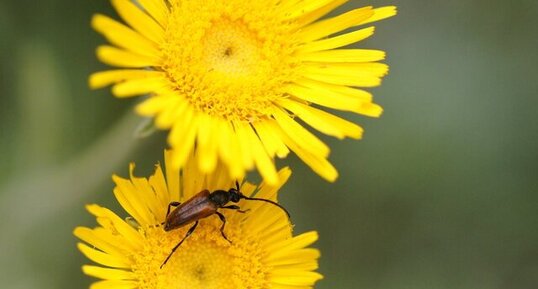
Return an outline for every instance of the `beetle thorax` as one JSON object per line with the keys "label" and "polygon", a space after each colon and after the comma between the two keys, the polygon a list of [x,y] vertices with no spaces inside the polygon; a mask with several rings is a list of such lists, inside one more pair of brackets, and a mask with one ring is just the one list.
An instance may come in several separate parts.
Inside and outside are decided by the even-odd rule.
{"label": "beetle thorax", "polygon": [[209,198],[211,201],[212,202],[219,207],[221,207],[227,204],[230,200],[230,195],[228,191],[220,190],[215,190],[217,191],[213,191],[209,196]]}

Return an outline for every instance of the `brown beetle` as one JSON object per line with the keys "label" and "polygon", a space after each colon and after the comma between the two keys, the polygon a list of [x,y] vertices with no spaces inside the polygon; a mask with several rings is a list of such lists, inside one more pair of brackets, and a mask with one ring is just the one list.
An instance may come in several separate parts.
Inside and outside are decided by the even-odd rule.
{"label": "brown beetle", "polygon": [[[180,242],[176,245],[160,267],[161,269],[167,262],[179,246],[184,242],[187,237],[193,233],[200,219],[208,217],[215,214],[219,217],[222,222],[220,232],[224,239],[231,243],[224,233],[224,227],[226,223],[225,216],[216,210],[221,209],[229,209],[236,210],[241,213],[247,212],[242,210],[236,205],[225,205],[230,202],[237,203],[242,199],[268,202],[282,209],[290,219],[288,211],[283,207],[277,203],[268,199],[248,197],[243,195],[240,191],[240,187],[238,182],[236,182],[236,188],[231,188],[227,191],[223,190],[217,190],[210,193],[209,190],[204,190],[198,193],[183,203],[176,202],[172,202],[168,205],[166,217],[164,224],[164,230],[168,231],[182,227],[193,222],[194,223]],[[170,212],[171,207],[176,208]]]}

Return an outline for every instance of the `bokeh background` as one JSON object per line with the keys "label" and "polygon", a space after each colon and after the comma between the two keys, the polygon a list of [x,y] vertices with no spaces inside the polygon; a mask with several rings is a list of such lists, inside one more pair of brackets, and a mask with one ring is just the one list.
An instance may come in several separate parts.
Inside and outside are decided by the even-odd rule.
{"label": "bokeh background", "polygon": [[[384,106],[386,113],[379,119],[345,115],[366,127],[365,139],[339,141],[323,137],[332,147],[331,160],[342,174],[335,184],[327,184],[294,158],[289,158],[295,175],[281,193],[281,200],[292,214],[298,233],[314,229],[320,231],[321,271],[326,277],[316,288],[419,289],[538,288],[538,36],[538,0],[457,0],[395,1],[352,1],[340,11],[369,4],[380,5],[397,4],[400,12],[398,17],[378,23],[375,37],[359,45],[387,50],[391,72],[381,87],[373,90],[376,101]],[[72,229],[78,225],[94,226],[95,222],[84,210],[84,204],[96,202],[114,208],[118,207],[112,196],[111,173],[127,176],[128,161],[137,161],[137,175],[148,175],[162,156],[165,134],[159,133],[145,139],[133,140],[133,134],[141,120],[131,112],[136,100],[115,100],[108,90],[88,91],[86,80],[91,72],[104,68],[94,57],[94,48],[105,41],[88,27],[90,18],[95,11],[115,15],[107,0],[76,1],[60,0],[37,1],[21,0],[0,0],[0,288],[86,288],[94,280],[81,274],[80,266],[87,262],[76,249]]]}

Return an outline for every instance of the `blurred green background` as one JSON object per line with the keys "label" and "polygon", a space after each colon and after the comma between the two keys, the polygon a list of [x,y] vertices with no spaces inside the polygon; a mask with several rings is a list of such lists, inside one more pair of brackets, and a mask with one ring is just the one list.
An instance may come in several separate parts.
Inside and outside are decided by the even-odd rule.
{"label": "blurred green background", "polygon": [[[538,288],[538,78],[538,0],[374,1],[375,6],[396,4],[400,12],[397,17],[377,24],[376,35],[360,46],[387,50],[391,72],[381,87],[373,90],[377,102],[384,106],[386,113],[379,119],[345,115],[366,128],[365,138],[361,141],[324,139],[333,147],[331,159],[342,174],[335,184],[326,183],[293,157],[289,158],[295,174],[282,192],[281,199],[292,213],[297,233],[315,229],[322,236],[317,244],[322,251],[321,271],[326,277],[316,288],[413,289]],[[95,11],[115,15],[106,0],[68,1],[1,0],[0,5],[0,276],[1,288],[85,288],[94,280],[81,274],[80,266],[88,262],[76,249],[72,229],[78,225],[94,226],[95,222],[84,210],[84,204],[94,202],[117,208],[111,192],[113,186],[109,176],[114,172],[126,177],[128,161],[137,161],[137,175],[148,175],[157,161],[161,160],[165,134],[158,133],[149,138],[133,142],[132,135],[140,120],[131,110],[136,100],[119,100],[112,97],[109,90],[89,91],[86,82],[88,74],[104,67],[94,57],[94,48],[105,41],[88,27],[90,18]],[[372,3],[364,1],[351,1],[343,10]]]}

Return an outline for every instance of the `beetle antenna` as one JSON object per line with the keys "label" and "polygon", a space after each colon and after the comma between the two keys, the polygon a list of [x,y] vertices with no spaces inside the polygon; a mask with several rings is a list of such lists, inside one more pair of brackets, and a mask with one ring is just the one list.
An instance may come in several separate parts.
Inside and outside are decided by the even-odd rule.
{"label": "beetle antenna", "polygon": [[235,182],[236,186],[236,189],[239,193],[240,191],[240,186],[238,181],[236,180]]}
{"label": "beetle antenna", "polygon": [[270,203],[278,207],[283,210],[286,214],[289,220],[290,219],[291,219],[289,212],[282,206],[279,204],[273,201],[266,199],[261,198],[247,197],[243,195],[242,194],[240,198],[248,200],[252,200],[261,201],[265,202]]}

